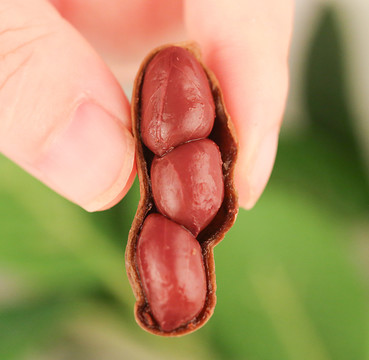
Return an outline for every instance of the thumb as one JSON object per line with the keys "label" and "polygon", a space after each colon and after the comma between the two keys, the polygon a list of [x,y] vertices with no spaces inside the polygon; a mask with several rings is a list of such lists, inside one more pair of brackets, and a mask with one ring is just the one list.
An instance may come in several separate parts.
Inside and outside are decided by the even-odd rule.
{"label": "thumb", "polygon": [[125,195],[133,181],[134,175],[134,145],[130,130],[129,104],[119,85],[106,66],[89,45],[57,12],[46,0],[0,0],[0,151],[57,192],[89,211],[99,210],[114,205]]}

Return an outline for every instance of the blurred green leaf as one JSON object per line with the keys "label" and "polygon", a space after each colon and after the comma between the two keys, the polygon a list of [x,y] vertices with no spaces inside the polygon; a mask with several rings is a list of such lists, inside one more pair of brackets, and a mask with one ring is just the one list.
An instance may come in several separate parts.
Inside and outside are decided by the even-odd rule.
{"label": "blurred green leaf", "polygon": [[[10,201],[2,201],[0,207],[0,264],[23,272],[27,278],[36,275],[34,282],[39,284],[37,292],[43,286],[45,290],[54,292],[67,291],[69,286],[76,284],[75,288],[79,291],[93,283],[106,289],[117,299],[124,304],[132,305],[133,299],[124,268],[124,244],[115,244],[104,231],[100,231],[90,222],[88,213],[60,197],[18,168],[7,159],[2,158],[0,162],[0,172],[2,176],[0,194],[6,194],[3,198]],[[27,191],[24,190],[24,183],[27,183]]]}
{"label": "blurred green leaf", "polygon": [[305,89],[306,108],[314,131],[320,132],[329,137],[334,138],[351,153],[353,157],[360,158],[352,122],[353,116],[347,91],[345,57],[345,49],[342,41],[341,30],[339,26],[335,9],[328,5],[322,8],[319,22],[314,34],[306,59],[306,68],[304,85]]}
{"label": "blurred green leaf", "polygon": [[369,209],[369,184],[364,163],[354,131],[354,118],[347,91],[345,65],[345,53],[335,12],[331,5],[323,8],[320,21],[313,37],[306,61],[306,71],[303,85],[305,90],[306,108],[310,125],[299,138],[294,141],[282,137],[279,149],[279,161],[276,165],[275,178],[279,181],[304,189],[328,202],[337,210],[348,215],[355,215],[364,211],[368,213]]}
{"label": "blurred green leaf", "polygon": [[73,344],[83,351],[86,355],[81,357],[81,359],[94,359],[99,360],[103,358],[116,359],[141,359],[150,360],[163,359],[183,360],[187,359],[200,360],[214,359],[212,352],[204,344],[201,337],[194,335],[178,338],[166,338],[155,336],[144,331],[138,327],[136,323],[130,325],[121,318],[118,312],[102,303],[94,302],[90,302],[85,304],[74,317],[70,319],[69,323],[66,327],[66,337],[69,341],[73,338]]}
{"label": "blurred green leaf", "polygon": [[58,301],[53,301],[49,302],[39,302],[35,304],[29,304],[8,309],[0,309],[0,359],[8,360],[23,359],[28,353],[33,351],[40,346],[46,346],[54,341],[58,333],[58,324],[67,313],[67,307],[65,303]]}
{"label": "blurred green leaf", "polygon": [[350,261],[352,249],[348,246],[346,230],[342,222],[310,198],[289,189],[274,186],[268,190],[254,211],[247,213],[242,210],[236,224],[225,240],[216,250],[216,259],[218,290],[218,302],[214,318],[210,322],[214,344],[224,359],[298,359],[364,359],[368,332],[367,311],[367,292],[356,268]]}
{"label": "blurred green leaf", "polygon": [[64,292],[73,291],[82,292],[84,288],[95,287],[98,282],[96,277],[91,276],[91,273],[78,258],[72,255],[68,249],[61,247],[59,243],[43,229],[40,223],[39,218],[35,218],[18,203],[17,199],[7,196],[2,196],[2,200],[0,204],[0,212],[2,215],[0,221],[0,260],[1,268],[6,268],[10,269],[15,273],[21,275],[25,283],[30,283],[34,292],[46,292],[44,290],[56,292],[63,288]]}
{"label": "blurred green leaf", "polygon": [[351,155],[345,152],[345,149],[338,147],[334,139],[317,134],[304,134],[296,138],[287,138],[282,134],[278,150],[278,155],[271,180],[281,185],[287,185],[292,189],[310,194],[315,197],[317,201],[322,201],[325,205],[330,206],[332,211],[350,217],[350,219],[355,219],[359,216],[369,213],[369,188],[365,176],[360,172],[358,172],[357,162],[352,160]]}

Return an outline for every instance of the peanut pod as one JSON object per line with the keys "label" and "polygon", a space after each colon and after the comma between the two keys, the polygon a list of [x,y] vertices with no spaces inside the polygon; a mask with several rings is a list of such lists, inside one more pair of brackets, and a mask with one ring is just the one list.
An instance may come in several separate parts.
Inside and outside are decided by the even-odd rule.
{"label": "peanut pod", "polygon": [[[129,234],[126,252],[126,266],[128,277],[136,298],[135,319],[143,329],[154,334],[166,336],[180,336],[196,330],[204,324],[213,313],[216,301],[216,288],[213,249],[223,238],[234,222],[238,211],[237,195],[234,186],[234,170],[238,145],[233,127],[225,107],[219,85],[213,73],[201,62],[198,48],[192,42],[163,46],[153,50],[144,60],[137,74],[132,95],[132,128],[135,139],[137,171],[140,183],[140,202]],[[191,171],[195,175],[186,177]],[[198,249],[202,252],[199,258]]]}

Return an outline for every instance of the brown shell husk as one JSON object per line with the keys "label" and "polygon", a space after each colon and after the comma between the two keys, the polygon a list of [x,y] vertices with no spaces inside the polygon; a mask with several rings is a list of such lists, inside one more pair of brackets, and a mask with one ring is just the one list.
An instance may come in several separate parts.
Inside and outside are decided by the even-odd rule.
{"label": "brown shell husk", "polygon": [[[132,96],[131,108],[132,116],[132,128],[135,141],[137,170],[140,183],[140,199],[137,211],[130,230],[125,254],[127,275],[136,298],[135,311],[135,317],[138,324],[145,330],[153,334],[164,336],[180,336],[195,331],[205,324],[214,312],[216,301],[216,282],[213,249],[223,238],[235,221],[238,211],[238,199],[234,184],[234,172],[238,146],[234,128],[225,107],[219,84],[213,73],[202,63],[198,44],[191,42],[164,45],[155,49],[143,60],[135,80]],[[217,214],[211,223],[196,237],[201,245],[207,280],[207,294],[204,308],[196,318],[182,327],[170,332],[165,332],[161,330],[151,313],[150,306],[145,297],[141,283],[136,260],[136,250],[137,240],[145,218],[150,213],[157,212],[151,190],[151,184],[149,175],[153,154],[141,141],[140,126],[140,94],[145,70],[148,64],[157,53],[169,46],[179,46],[191,52],[204,68],[208,78],[215,104],[216,116],[213,129],[209,137],[219,146],[223,163],[223,173],[225,188],[224,200]]]}

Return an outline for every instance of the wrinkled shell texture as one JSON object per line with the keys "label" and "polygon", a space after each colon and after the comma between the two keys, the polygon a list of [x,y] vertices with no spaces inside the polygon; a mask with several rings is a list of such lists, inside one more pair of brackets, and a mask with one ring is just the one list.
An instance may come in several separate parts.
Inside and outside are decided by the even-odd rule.
{"label": "wrinkled shell texture", "polygon": [[138,324],[150,333],[166,336],[180,336],[198,329],[209,319],[214,310],[216,300],[215,291],[216,287],[213,248],[224,236],[235,220],[238,211],[237,196],[233,182],[233,175],[238,146],[234,130],[224,106],[222,95],[216,78],[200,61],[198,49],[192,43],[164,46],[154,50],[145,59],[137,75],[132,98],[132,117],[136,148],[137,169],[140,182],[141,199],[130,231],[126,252],[126,270],[136,298],[135,314]]}

